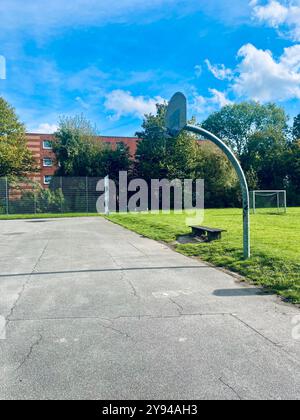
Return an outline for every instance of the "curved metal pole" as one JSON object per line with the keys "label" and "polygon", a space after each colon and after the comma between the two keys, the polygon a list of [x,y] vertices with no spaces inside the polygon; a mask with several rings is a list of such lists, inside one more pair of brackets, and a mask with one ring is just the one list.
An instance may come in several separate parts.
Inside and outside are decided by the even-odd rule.
{"label": "curved metal pole", "polygon": [[238,160],[234,154],[228,146],[221,140],[216,136],[208,131],[200,127],[192,125],[186,125],[184,129],[191,132],[202,135],[211,141],[223,151],[230,161],[234,167],[239,179],[241,186],[242,190],[243,202],[243,225],[244,231],[243,235],[244,251],[244,258],[246,259],[250,258],[251,254],[250,233],[250,202],[249,191],[247,181],[243,170]]}

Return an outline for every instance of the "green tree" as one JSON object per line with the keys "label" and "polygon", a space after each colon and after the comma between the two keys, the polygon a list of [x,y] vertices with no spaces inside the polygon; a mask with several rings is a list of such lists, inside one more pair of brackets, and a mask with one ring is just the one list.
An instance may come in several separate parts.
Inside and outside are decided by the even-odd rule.
{"label": "green tree", "polygon": [[219,111],[212,114],[203,122],[202,126],[224,140],[235,152],[240,159],[247,147],[249,140],[254,133],[265,130],[272,127],[283,134],[287,131],[287,127],[288,117],[283,109],[272,103],[264,105],[254,102],[244,102],[239,104],[228,105],[224,107]]}
{"label": "green tree", "polygon": [[119,145],[115,150],[109,149],[104,149],[101,156],[99,160],[96,164],[95,170],[98,176],[100,175],[104,177],[104,176],[109,175],[110,179],[115,180],[113,181],[118,182],[119,176],[119,171],[127,171],[130,177],[131,172],[132,162],[128,146],[124,145]]}
{"label": "green tree", "polygon": [[286,137],[282,131],[278,131],[275,127],[269,127],[264,130],[255,132],[251,135],[250,135],[245,149],[241,158],[242,165],[247,174],[256,174],[257,184],[252,186],[252,188],[265,189],[279,189],[284,188],[284,180],[286,176],[286,167],[285,162],[288,145]]}
{"label": "green tree", "polygon": [[300,140],[300,113],[294,120],[293,129],[292,131],[293,137],[296,140]]}
{"label": "green tree", "polygon": [[165,127],[165,121],[166,105],[157,104],[157,115],[146,115],[142,125],[143,131],[135,133],[141,140],[138,144],[136,155],[136,163],[135,167],[137,175],[148,181],[155,179],[194,178],[197,155],[197,145],[195,141],[195,136],[187,132],[183,132],[175,138],[168,136]]}
{"label": "green tree", "polygon": [[149,182],[152,179],[185,179],[183,178],[194,179],[201,178],[205,180],[205,198],[206,206],[212,207],[229,206],[233,206],[239,204],[239,192],[237,180],[233,169],[230,163],[223,153],[209,142],[198,142],[196,137],[192,134],[187,132],[183,132],[175,138],[168,136],[165,127],[165,119],[166,105],[157,105],[157,111],[156,115],[146,115],[142,126],[143,131],[137,133],[137,136],[142,139],[138,145],[136,157],[136,174]]}
{"label": "green tree", "polygon": [[59,128],[55,135],[55,140],[53,146],[53,150],[59,163],[59,167],[57,171],[57,175],[64,176],[93,176],[95,171],[95,165],[102,153],[102,145],[96,138],[97,132],[96,128],[82,115],[78,116],[72,117],[62,117],[59,122]]}
{"label": "green tree", "polygon": [[35,160],[31,152],[26,145],[25,127],[19,120],[13,108],[0,96],[0,177],[9,176],[24,176],[29,173],[35,172],[37,169]]}
{"label": "green tree", "polygon": [[59,123],[59,128],[55,136],[56,139],[54,143],[53,149],[59,164],[57,175],[62,176],[87,177],[102,177],[109,175],[111,179],[117,180],[119,171],[129,171],[131,163],[128,147],[119,147],[115,150],[111,150],[104,147],[97,137],[97,129],[83,115],[72,117],[62,117]]}
{"label": "green tree", "polygon": [[300,140],[299,140],[292,143],[289,148],[286,154],[286,171],[287,175],[286,182],[286,187],[288,191],[288,200],[291,205],[295,205],[300,206]]}
{"label": "green tree", "polygon": [[231,164],[225,155],[218,148],[208,141],[199,143],[198,148],[196,170],[196,177],[205,181],[205,207],[233,207],[241,204],[241,196],[239,184],[234,170]]}

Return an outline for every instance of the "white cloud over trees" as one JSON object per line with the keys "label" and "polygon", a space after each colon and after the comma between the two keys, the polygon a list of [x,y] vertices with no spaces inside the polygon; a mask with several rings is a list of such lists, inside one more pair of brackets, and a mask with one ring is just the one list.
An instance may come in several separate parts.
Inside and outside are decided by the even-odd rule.
{"label": "white cloud over trees", "polygon": [[112,113],[111,118],[117,120],[122,117],[132,115],[140,118],[147,114],[156,112],[156,103],[163,103],[164,99],[160,97],[149,98],[142,96],[134,96],[130,91],[126,91],[118,89],[107,94],[105,98],[104,106],[107,111]]}
{"label": "white cloud over trees", "polygon": [[[286,101],[294,99],[300,99],[300,45],[295,45],[284,49],[283,55],[276,59],[273,55],[271,51],[259,49],[251,44],[246,44],[238,51],[237,56],[239,63],[236,68],[231,70],[232,77],[229,89],[234,93],[236,97],[266,102],[271,101]],[[224,65],[211,67],[218,69],[225,69]],[[220,78],[217,73],[214,77]]]}
{"label": "white cloud over trees", "polygon": [[286,36],[290,37],[293,41],[300,41],[300,0],[281,1],[275,0],[269,0],[266,4],[262,4],[262,2],[257,0],[253,0],[249,3],[253,8],[253,15],[254,19],[261,23],[265,24],[271,27],[282,30]]}

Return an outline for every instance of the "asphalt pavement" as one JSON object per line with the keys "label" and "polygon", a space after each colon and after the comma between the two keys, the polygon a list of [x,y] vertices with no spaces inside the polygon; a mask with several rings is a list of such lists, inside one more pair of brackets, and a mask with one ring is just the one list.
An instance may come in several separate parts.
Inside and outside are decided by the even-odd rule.
{"label": "asphalt pavement", "polygon": [[300,313],[298,308],[282,302],[277,297],[238,281],[235,277],[195,260],[176,253],[166,246],[138,235],[99,217],[93,218],[0,221],[0,314],[6,321],[5,335],[0,340],[0,399],[300,399],[300,340],[295,333]]}

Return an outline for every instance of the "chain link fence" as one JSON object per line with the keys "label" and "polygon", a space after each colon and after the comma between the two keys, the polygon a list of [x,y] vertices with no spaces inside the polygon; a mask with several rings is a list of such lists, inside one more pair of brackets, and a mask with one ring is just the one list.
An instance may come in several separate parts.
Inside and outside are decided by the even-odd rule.
{"label": "chain link fence", "polygon": [[97,213],[96,204],[101,192],[96,192],[96,187],[101,178],[79,177],[52,177],[50,184],[48,186],[42,187],[40,183],[28,179],[18,178],[19,179],[0,178],[0,214],[4,215],[25,214],[66,213]]}

